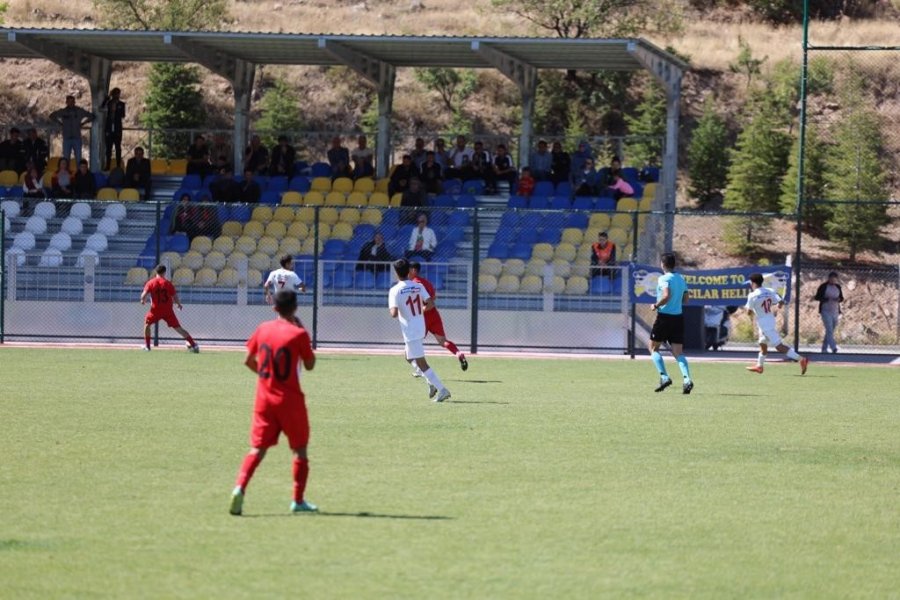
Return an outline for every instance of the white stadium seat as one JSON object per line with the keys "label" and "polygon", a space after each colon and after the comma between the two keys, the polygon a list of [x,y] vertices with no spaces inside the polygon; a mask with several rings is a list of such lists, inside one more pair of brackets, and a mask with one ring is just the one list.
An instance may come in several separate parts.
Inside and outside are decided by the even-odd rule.
{"label": "white stadium seat", "polygon": [[28,218],[25,225],[25,231],[37,234],[44,234],[47,230],[47,224],[45,218],[35,215]]}
{"label": "white stadium seat", "polygon": [[98,222],[96,231],[107,236],[115,236],[118,232],[118,223],[113,217],[105,216]]}
{"label": "white stadium seat", "polygon": [[50,219],[56,217],[56,208],[54,203],[49,201],[42,201],[36,205],[34,209],[33,214],[41,217],[45,219]]}
{"label": "white stadium seat", "polygon": [[84,249],[80,254],[76,262],[76,266],[80,268],[84,267],[86,262],[92,260],[95,265],[99,265],[99,257],[97,251],[90,249]]}
{"label": "white stadium seat", "polygon": [[86,241],[85,248],[93,250],[99,253],[104,251],[107,249],[108,245],[107,237],[101,233],[95,233],[90,235]]}
{"label": "white stadium seat", "polygon": [[76,217],[82,220],[91,218],[92,213],[91,206],[87,203],[83,202],[79,202],[72,205],[69,214],[72,217]]}
{"label": "white stadium seat", "polygon": [[26,258],[25,254],[25,250],[19,247],[14,246],[6,252],[7,261],[15,260],[15,264],[18,266],[24,266]]}
{"label": "white stadium seat", "polygon": [[58,249],[52,248],[47,248],[41,256],[39,266],[44,267],[58,267],[62,265],[63,259],[62,254]]}
{"label": "white stadium seat", "polygon": [[21,249],[25,251],[31,250],[35,247],[36,243],[35,237],[33,233],[25,231],[16,234],[13,240],[13,246]]}
{"label": "white stadium seat", "polygon": [[60,229],[61,232],[71,235],[78,235],[82,233],[83,229],[83,224],[81,218],[69,215],[63,222]]}
{"label": "white stadium seat", "polygon": [[123,219],[126,215],[126,208],[124,204],[116,202],[107,205],[105,210],[104,217],[109,217],[117,221]]}
{"label": "white stadium seat", "polygon": [[21,206],[17,201],[11,200],[7,200],[0,202],[0,208],[8,217],[12,218],[19,217],[21,210]]}
{"label": "white stadium seat", "polygon": [[53,248],[63,252],[70,250],[72,246],[71,236],[68,233],[60,232],[53,235],[50,240],[48,248]]}

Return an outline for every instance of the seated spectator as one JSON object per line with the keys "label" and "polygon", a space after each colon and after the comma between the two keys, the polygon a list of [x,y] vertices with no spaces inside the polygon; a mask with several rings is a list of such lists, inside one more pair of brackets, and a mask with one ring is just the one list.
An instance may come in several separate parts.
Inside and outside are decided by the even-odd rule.
{"label": "seated spectator", "polygon": [[613,175],[613,180],[607,187],[613,190],[613,197],[617,200],[623,197],[629,197],[634,195],[634,189],[630,184],[618,174]]}
{"label": "seated spectator", "polygon": [[487,151],[481,141],[476,141],[474,147],[465,179],[482,179],[485,183],[485,193],[496,193],[496,181],[494,175],[491,153]]}
{"label": "seated spectator", "polygon": [[388,272],[391,267],[390,263],[393,259],[386,246],[382,232],[376,232],[372,240],[363,245],[359,254],[356,270],[368,270],[373,273]]}
{"label": "seated spectator", "polygon": [[243,181],[238,184],[240,189],[239,194],[240,201],[246,203],[258,203],[261,197],[262,192],[259,183],[255,181],[253,171],[245,168]]}
{"label": "seated spectator", "polygon": [[233,170],[233,167],[227,155],[219,154],[221,155],[216,156],[211,166],[211,172],[219,174],[225,169]]}
{"label": "seated spectator", "polygon": [[258,175],[266,175],[269,165],[269,153],[267,148],[261,142],[259,135],[252,135],[249,144],[245,150],[244,157],[244,171],[249,170]]}
{"label": "seated spectator", "polygon": [[522,167],[516,188],[516,195],[521,196],[526,198],[530,198],[533,192],[536,183],[534,178],[533,178],[529,167]]}
{"label": "seated spectator", "polygon": [[42,185],[40,173],[35,165],[30,165],[23,180],[23,196],[27,198],[43,198],[46,196],[45,191]]}
{"label": "seated spectator", "polygon": [[493,161],[493,171],[496,188],[496,181],[504,181],[508,182],[510,191],[514,189],[516,180],[517,173],[512,158],[508,153],[507,148],[504,144],[497,145],[497,151]]}
{"label": "seated spectator", "polygon": [[420,170],[426,159],[427,155],[427,151],[425,148],[425,142],[423,138],[419,137],[416,139],[414,148],[410,153],[413,164]]}
{"label": "seated spectator", "polygon": [[614,242],[609,241],[607,232],[600,232],[598,235],[598,241],[592,244],[591,265],[591,272],[592,276],[602,275],[614,278],[616,273],[616,269],[602,268],[616,265],[616,246]]}
{"label": "seated spectator", "polygon": [[331,147],[327,152],[327,159],[331,169],[332,180],[342,177],[350,177],[352,173],[349,150],[342,145],[340,136],[334,136],[331,141]]}
{"label": "seated spectator", "polygon": [[593,159],[586,159],[581,170],[577,172],[573,173],[572,180],[573,191],[575,196],[595,196],[598,192],[598,176],[594,167],[594,163]]}
{"label": "seated spectator", "polygon": [[96,181],[94,175],[89,169],[89,165],[87,159],[82,159],[79,163],[78,170],[76,171],[72,181],[72,189],[75,198],[86,199],[92,199],[96,197],[97,191]]}
{"label": "seated spectator", "polygon": [[556,186],[560,183],[569,181],[571,169],[571,159],[569,154],[563,150],[562,144],[557,141],[552,144],[551,159],[551,168],[552,172],[551,179]]}
{"label": "seated spectator", "polygon": [[431,228],[427,226],[428,222],[427,214],[422,213],[417,214],[417,226],[412,230],[405,257],[409,258],[413,256],[420,256],[426,261],[430,261],[437,245],[437,240],[434,232]]}
{"label": "seated spectator", "polygon": [[532,175],[536,181],[541,181],[550,180],[552,172],[552,158],[551,154],[548,150],[548,145],[546,141],[540,140],[537,145],[537,150],[531,154],[529,161],[529,165]]}
{"label": "seated spectator", "polygon": [[20,129],[13,127],[10,130],[8,139],[0,143],[0,170],[12,170],[17,173],[21,173],[25,171],[27,161],[25,145],[20,138]]}
{"label": "seated spectator", "polygon": [[441,185],[443,180],[441,167],[436,160],[436,153],[432,151],[427,151],[425,161],[422,165],[420,175],[420,179],[427,194],[437,194],[441,193]]}
{"label": "seated spectator", "polygon": [[290,177],[294,175],[294,166],[296,154],[294,148],[288,144],[288,137],[282,134],[278,139],[278,145],[273,148],[271,155],[271,161],[269,171],[269,176],[274,175]]}
{"label": "seated spectator", "polygon": [[391,174],[388,187],[389,195],[393,196],[393,194],[406,192],[409,188],[411,179],[419,177],[419,169],[413,164],[411,154],[403,155],[401,164],[395,166]]}
{"label": "seated spectator", "polygon": [[51,184],[52,194],[54,198],[74,198],[74,191],[72,185],[72,176],[69,170],[69,166],[68,159],[62,158],[59,162],[57,171],[53,175],[51,179]]}
{"label": "seated spectator", "polygon": [[135,188],[143,191],[143,198],[148,199],[150,195],[151,179],[151,169],[150,160],[144,156],[144,149],[139,146],[134,149],[132,158],[127,161],[125,172],[125,187]]}
{"label": "seated spectator", "polygon": [[225,168],[217,179],[210,184],[209,189],[212,202],[239,202],[241,198],[241,189],[238,183],[234,180],[233,171],[229,168]]}
{"label": "seated spectator", "polygon": [[204,136],[197,135],[193,143],[186,151],[187,161],[186,174],[196,174],[203,178],[210,172],[210,157],[207,145]]}
{"label": "seated spectator", "polygon": [[214,136],[212,144],[208,147],[208,154],[210,158],[214,163],[214,168],[212,172],[220,172],[218,168],[215,168],[215,163],[220,162],[220,158],[224,156],[224,164],[230,165],[233,158],[233,151],[232,146],[229,141],[229,136],[223,133],[218,133]]}
{"label": "seated spectator", "polygon": [[184,193],[181,197],[173,213],[169,234],[184,233],[191,239],[197,235],[197,207],[192,204],[190,194]]}
{"label": "seated spectator", "polygon": [[434,143],[435,162],[442,168],[442,175],[444,177],[448,169],[452,164],[449,153],[446,148],[446,141],[442,138],[437,138]]}
{"label": "seated spectator", "polygon": [[351,159],[353,163],[353,178],[356,179],[364,177],[372,177],[374,174],[374,153],[372,149],[367,146],[367,139],[365,135],[359,135],[357,141],[357,147],[351,153]]}
{"label": "seated spectator", "polygon": [[400,219],[401,224],[412,223],[416,222],[417,218],[415,209],[423,207],[428,204],[428,200],[426,192],[422,188],[420,180],[417,178],[410,179],[410,185],[408,189],[402,193],[400,205],[402,208],[409,209],[404,211]]}
{"label": "seated spectator", "polygon": [[39,137],[36,129],[32,127],[28,129],[27,136],[23,143],[24,144],[26,159],[26,170],[28,161],[35,166],[40,174],[42,174],[46,166],[49,154],[49,150],[45,141]]}
{"label": "seated spectator", "polygon": [[601,168],[598,172],[598,184],[604,187],[611,187],[616,180],[616,177],[621,177],[621,161],[617,156],[613,156],[608,167]]}
{"label": "seated spectator", "polygon": [[571,157],[570,172],[573,174],[583,170],[584,164],[587,160],[593,161],[594,158],[592,149],[587,141],[583,140],[578,143],[578,149],[573,153]]}
{"label": "seated spectator", "polygon": [[468,168],[474,151],[467,147],[467,141],[465,136],[459,135],[456,139],[456,145],[448,152],[448,165],[445,169],[446,178],[457,178],[464,179],[468,172]]}

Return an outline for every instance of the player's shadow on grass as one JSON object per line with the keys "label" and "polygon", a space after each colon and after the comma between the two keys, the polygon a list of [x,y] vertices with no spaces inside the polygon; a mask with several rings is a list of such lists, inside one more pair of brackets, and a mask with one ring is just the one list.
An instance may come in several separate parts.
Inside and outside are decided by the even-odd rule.
{"label": "player's shadow on grass", "polygon": [[336,512],[320,511],[314,514],[302,515],[296,515],[289,513],[276,513],[244,515],[244,518],[260,518],[279,517],[302,518],[305,516],[308,518],[327,517],[345,517],[366,518],[385,519],[408,520],[430,520],[434,521],[449,520],[453,520],[453,517],[437,515],[413,515],[373,513],[365,511],[355,512]]}
{"label": "player's shadow on grass", "polygon": [[449,404],[484,404],[507,405],[511,402],[501,401],[478,401],[456,400],[452,398],[446,402]]}
{"label": "player's shadow on grass", "polygon": [[458,379],[448,379],[449,381],[453,381],[468,384],[485,384],[504,383],[500,380],[480,380]]}

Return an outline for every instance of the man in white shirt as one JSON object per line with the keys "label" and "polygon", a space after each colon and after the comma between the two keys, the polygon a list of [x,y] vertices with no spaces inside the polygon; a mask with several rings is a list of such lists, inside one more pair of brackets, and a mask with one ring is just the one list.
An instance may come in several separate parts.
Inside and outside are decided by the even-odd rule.
{"label": "man in white shirt", "polygon": [[428,218],[426,214],[422,213],[417,215],[416,226],[411,232],[407,250],[405,254],[407,258],[414,256],[420,256],[426,262],[430,262],[437,244],[437,240],[434,232],[428,225]]}
{"label": "man in white shirt", "polygon": [[266,301],[268,304],[272,304],[272,299],[277,292],[283,290],[288,290],[305,292],[305,285],[303,281],[293,269],[293,257],[290,255],[284,255],[280,259],[281,268],[275,270],[270,273],[263,285]]}
{"label": "man in white shirt", "polygon": [[801,374],[805,374],[808,366],[808,359],[799,355],[794,349],[783,342],[777,330],[775,318],[775,309],[784,305],[783,299],[771,288],[763,287],[763,275],[759,273],[754,273],[749,278],[751,289],[745,307],[750,314],[755,315],[759,337],[758,341],[760,348],[756,365],[747,367],[748,370],[762,375],[769,345],[774,345],[778,351],[784,353],[792,361],[799,362],[801,369]]}
{"label": "man in white shirt", "polygon": [[429,386],[428,398],[433,398],[435,402],[443,402],[451,397],[450,391],[446,389],[437,375],[428,364],[425,358],[424,343],[426,331],[424,311],[433,309],[433,300],[424,286],[409,279],[409,262],[405,259],[400,259],[394,263],[394,269],[399,280],[389,291],[388,305],[391,317],[399,320],[405,344],[405,354],[408,362],[415,363],[422,372]]}

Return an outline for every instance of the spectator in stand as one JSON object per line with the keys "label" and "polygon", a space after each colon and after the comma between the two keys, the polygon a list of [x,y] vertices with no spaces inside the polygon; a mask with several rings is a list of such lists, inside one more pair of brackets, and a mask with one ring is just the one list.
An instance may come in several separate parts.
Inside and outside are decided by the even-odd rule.
{"label": "spectator in stand", "polygon": [[49,154],[49,150],[45,141],[39,137],[36,129],[32,127],[28,129],[26,138],[23,143],[25,148],[26,166],[29,162],[36,167],[39,173],[43,173],[46,166]]}
{"label": "spectator in stand", "polygon": [[551,168],[552,172],[551,179],[556,186],[560,183],[569,181],[571,169],[571,158],[569,154],[563,150],[562,144],[557,141],[552,144],[551,159]]}
{"label": "spectator in stand", "polygon": [[259,183],[255,181],[253,171],[245,168],[243,181],[239,183],[239,198],[241,202],[248,203],[258,203],[260,200],[262,191]]}
{"label": "spectator in stand", "polygon": [[106,159],[104,170],[108,172],[111,168],[111,159],[113,147],[115,147],[116,161],[117,168],[122,168],[122,152],[121,147],[123,127],[123,120],[125,116],[125,103],[120,100],[121,92],[120,88],[117,87],[112,89],[110,93],[101,105],[101,109],[105,109],[106,115],[104,126],[105,140]]}
{"label": "spectator in stand", "polygon": [[613,197],[617,200],[623,197],[630,197],[634,195],[634,189],[626,180],[622,178],[620,174],[617,173],[612,176],[612,182],[607,187],[613,191]]}
{"label": "spectator in stand", "polygon": [[650,157],[646,164],[641,169],[638,175],[639,182],[656,182],[659,174],[659,169],[656,157]]}
{"label": "spectator in stand", "polygon": [[446,141],[442,138],[437,138],[434,143],[435,162],[442,168],[442,176],[446,176],[447,171],[452,165],[449,153],[446,148]]}
{"label": "spectator in stand", "polygon": [[466,179],[482,179],[485,183],[485,192],[491,194],[496,193],[496,180],[494,174],[491,153],[484,148],[483,142],[476,140],[474,147]]}
{"label": "spectator in stand", "polygon": [[594,167],[594,163],[593,159],[586,159],[583,164],[582,168],[577,172],[573,173],[572,182],[573,191],[575,196],[595,196],[598,192],[598,174]]}
{"label": "spectator in stand", "polygon": [[223,170],[218,178],[210,184],[209,189],[212,202],[236,202],[240,201],[241,195],[241,189],[238,183],[234,180],[233,171],[230,167]]}
{"label": "spectator in stand", "polygon": [[527,198],[530,198],[533,192],[536,183],[534,178],[533,178],[529,167],[523,167],[521,170],[516,189],[516,195]]}
{"label": "spectator in stand", "polygon": [[544,140],[539,140],[536,151],[531,154],[529,164],[532,174],[536,181],[541,181],[550,180],[552,173],[552,156],[548,149],[548,143]]}
{"label": "spectator in stand", "polygon": [[373,273],[386,272],[390,269],[390,263],[393,259],[386,246],[382,232],[376,232],[372,240],[363,245],[360,251],[356,268],[357,271],[367,270]]}
{"label": "spectator in stand", "polygon": [[69,163],[66,158],[62,158],[59,162],[57,171],[52,175],[51,182],[52,194],[54,198],[73,198],[74,194],[72,176],[69,170]]}
{"label": "spectator in stand", "polygon": [[493,161],[492,169],[496,187],[496,181],[504,181],[508,182],[510,191],[514,190],[517,172],[511,156],[508,153],[506,145],[500,143],[497,147],[497,151]]}
{"label": "spectator in stand", "polygon": [[601,168],[598,172],[598,183],[603,186],[610,187],[616,182],[616,178],[621,176],[621,162],[618,156],[613,156],[608,167]]}
{"label": "spectator in stand", "polygon": [[233,170],[231,163],[227,155],[222,154],[215,157],[213,162],[211,166],[211,173],[221,174],[222,170],[227,168]]}
{"label": "spectator in stand", "polygon": [[400,218],[401,224],[411,223],[415,223],[417,219],[417,215],[415,209],[423,207],[428,204],[428,200],[426,192],[422,188],[420,180],[414,177],[410,181],[409,189],[403,192],[400,203],[401,208],[405,208]]}
{"label": "spectator in stand", "polygon": [[41,181],[41,176],[36,167],[30,166],[23,180],[22,190],[25,201],[23,204],[23,212],[29,212],[31,204],[31,199],[38,199],[42,200],[46,198],[46,193]]}
{"label": "spectator in stand", "polygon": [[342,177],[350,177],[352,173],[349,150],[343,146],[339,136],[334,136],[331,141],[331,147],[327,152],[327,159],[331,169],[332,179],[336,179]]}
{"label": "spectator in stand", "polygon": [[436,160],[436,154],[432,151],[427,151],[425,161],[422,165],[420,175],[421,180],[426,193],[435,195],[441,193],[442,169]]}
{"label": "spectator in stand", "polygon": [[13,127],[10,130],[8,139],[0,143],[0,170],[12,170],[20,174],[26,170],[27,160],[26,150],[24,142],[20,138],[20,129]]}
{"label": "spectator in stand", "polygon": [[125,186],[142,190],[144,200],[149,199],[150,195],[151,181],[151,169],[150,160],[144,156],[144,149],[138,145],[133,152],[133,157],[128,160],[125,171]]}
{"label": "spectator in stand", "polygon": [[295,150],[288,142],[287,136],[281,135],[278,139],[278,145],[273,148],[271,155],[271,162],[269,170],[269,175],[285,176],[290,178],[294,173],[294,166],[296,155]]}
{"label": "spectator in stand", "polygon": [[473,150],[467,147],[467,141],[465,136],[459,135],[456,139],[456,144],[450,151],[448,157],[448,167],[445,171],[447,178],[464,178],[468,171],[472,156]]}
{"label": "spectator in stand", "polygon": [[82,127],[96,118],[94,114],[75,105],[75,97],[69,94],[66,98],[66,106],[50,114],[49,118],[54,122],[60,125],[62,129],[63,147],[62,157],[68,159],[74,153],[74,161],[80,161],[82,144],[81,131]]}
{"label": "spectator in stand", "polygon": [[212,143],[209,147],[208,155],[214,164],[213,172],[218,173],[225,165],[230,165],[233,158],[233,149],[228,136],[223,133],[218,133],[214,135]]}
{"label": "spectator in stand", "polygon": [[594,160],[593,152],[588,142],[583,140],[578,143],[578,149],[572,154],[571,159],[570,171],[573,177],[577,173],[583,170],[584,164],[587,160]]}
{"label": "spectator in stand", "polygon": [[353,171],[352,175],[355,180],[364,177],[370,177],[374,176],[374,153],[372,149],[367,146],[367,139],[365,135],[359,135],[357,141],[357,147],[351,153],[351,157],[353,164]]}
{"label": "spectator in stand", "polygon": [[169,234],[184,233],[191,239],[197,235],[197,224],[198,218],[196,206],[192,205],[190,194],[184,193],[181,197],[172,217]]}
{"label": "spectator in stand", "polygon": [[616,265],[616,247],[615,243],[609,240],[607,232],[598,232],[598,241],[592,244],[591,263],[591,271],[592,277],[600,275],[607,276],[611,278],[615,278],[615,269],[605,268]]}
{"label": "spectator in stand", "polygon": [[199,175],[202,180],[210,171],[209,151],[204,136],[198,134],[195,138],[193,144],[188,148],[186,153],[188,162],[187,163],[186,173]]}
{"label": "spectator in stand", "polygon": [[96,181],[93,174],[89,169],[89,165],[87,159],[82,159],[79,163],[78,169],[75,173],[72,182],[73,197],[81,199],[95,199],[97,192]]}
{"label": "spectator in stand", "polygon": [[827,280],[818,287],[814,299],[819,302],[819,313],[823,323],[825,332],[821,352],[825,353],[830,348],[833,353],[837,353],[838,349],[834,335],[841,312],[841,304],[844,299],[838,273],[833,271],[828,274]]}
{"label": "spectator in stand", "polygon": [[245,150],[244,157],[244,171],[250,170],[256,174],[263,175],[267,173],[269,158],[269,153],[267,148],[261,142],[259,135],[252,135],[249,144]]}
{"label": "spectator in stand", "polygon": [[425,140],[419,136],[415,141],[414,149],[410,153],[413,164],[420,170],[427,157],[427,151],[425,148]]}
{"label": "spectator in stand", "polygon": [[419,213],[417,216],[417,226],[412,230],[407,250],[405,254],[407,258],[414,256],[420,256],[426,261],[430,261],[437,245],[437,241],[435,233],[428,225],[428,219],[426,213]]}
{"label": "spectator in stand", "polygon": [[411,154],[403,155],[401,164],[395,166],[389,180],[389,195],[393,196],[394,194],[406,192],[410,187],[410,183],[411,179],[418,178],[420,174],[418,168],[413,164]]}

